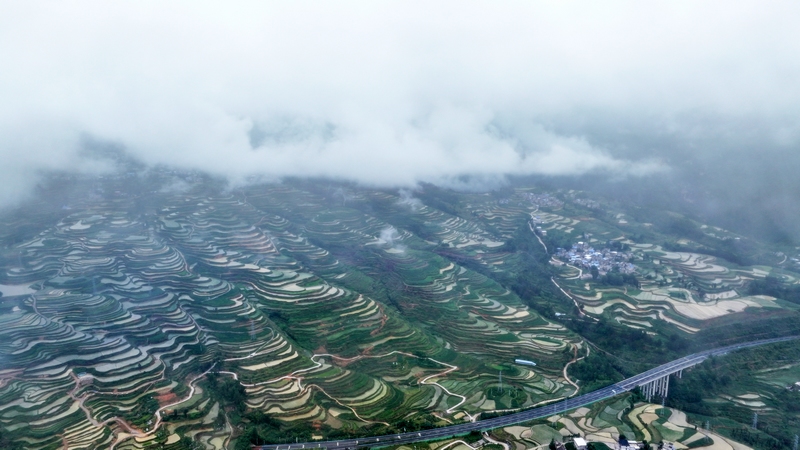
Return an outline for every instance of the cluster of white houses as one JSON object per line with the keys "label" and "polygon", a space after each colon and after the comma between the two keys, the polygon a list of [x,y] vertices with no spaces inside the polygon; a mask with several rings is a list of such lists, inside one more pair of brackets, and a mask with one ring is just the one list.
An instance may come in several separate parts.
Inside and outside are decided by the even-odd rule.
{"label": "cluster of white houses", "polygon": [[[639,442],[626,439],[622,434],[619,439],[613,445],[614,450],[641,450],[644,446],[644,444]],[[583,437],[572,437],[572,444],[576,450],[588,450],[588,443]],[[650,447],[652,448],[656,448],[660,450],[675,450],[674,444],[670,442],[663,442],[656,447]],[[555,446],[557,450],[566,450],[567,447],[561,442],[555,442]],[[606,446],[611,447],[612,444],[605,442]]]}
{"label": "cluster of white houses", "polygon": [[556,249],[556,256],[563,261],[575,266],[586,269],[590,269],[595,266],[601,274],[606,274],[616,268],[622,273],[627,274],[634,273],[636,268],[633,264],[628,261],[631,259],[631,253],[622,251],[618,251],[607,248],[597,250],[585,242],[579,242],[568,249],[560,248]]}
{"label": "cluster of white houses", "polygon": [[564,202],[555,196],[549,193],[538,194],[532,193],[526,193],[525,198],[533,204],[540,207],[559,208],[564,206]]}

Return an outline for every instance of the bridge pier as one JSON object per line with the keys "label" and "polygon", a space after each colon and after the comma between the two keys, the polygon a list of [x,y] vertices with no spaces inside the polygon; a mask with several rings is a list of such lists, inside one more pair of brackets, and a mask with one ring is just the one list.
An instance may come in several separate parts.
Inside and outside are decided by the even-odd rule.
{"label": "bridge pier", "polygon": [[643,394],[649,403],[653,397],[657,395],[665,399],[668,395],[669,381],[669,374],[662,377],[641,385],[640,386]]}

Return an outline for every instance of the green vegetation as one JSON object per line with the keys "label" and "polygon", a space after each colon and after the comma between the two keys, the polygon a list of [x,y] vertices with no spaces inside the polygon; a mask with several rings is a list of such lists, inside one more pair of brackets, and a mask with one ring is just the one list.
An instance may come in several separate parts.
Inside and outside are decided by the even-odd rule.
{"label": "green vegetation", "polygon": [[748,293],[752,295],[767,295],[782,299],[790,302],[800,304],[800,285],[794,284],[788,284],[785,280],[780,277],[772,276],[768,276],[761,280],[755,280],[750,283],[748,289]]}
{"label": "green vegetation", "polygon": [[[698,349],[743,340],[797,333],[800,327],[794,303],[798,276],[755,242],[664,211],[651,219],[618,205],[601,204],[580,193],[555,193],[512,187],[488,193],[460,193],[426,184],[413,194],[299,180],[227,191],[218,181],[199,175],[154,171],[128,183],[117,179],[71,181],[55,194],[61,203],[21,210],[3,220],[0,265],[0,350],[5,377],[0,385],[0,441],[7,448],[111,447],[135,449],[157,445],[172,448],[233,446],[411,431],[456,423],[478,413],[485,418],[577,393],[563,377],[564,367],[586,392]],[[567,249],[580,240],[621,260],[613,268],[602,265],[600,256],[591,268],[555,256],[558,247]],[[676,403],[711,418],[720,413],[698,386],[676,387]],[[632,419],[614,417],[630,406],[617,405],[607,411],[591,410],[597,419],[633,431]],[[724,388],[726,372],[697,368]],[[770,399],[771,408],[789,411],[791,400]],[[187,184],[183,192],[167,189],[178,177]],[[516,357],[537,362],[534,368],[513,363]],[[784,443],[782,433],[767,433]]]}
{"label": "green vegetation", "polygon": [[[754,349],[744,350],[718,358],[711,359],[685,373],[682,379],[672,379],[667,404],[685,411],[701,426],[707,420],[715,431],[760,449],[789,448],[800,422],[800,392],[790,388],[796,380],[800,380],[800,345],[795,342]],[[754,413],[758,414],[758,430],[749,429]]]}

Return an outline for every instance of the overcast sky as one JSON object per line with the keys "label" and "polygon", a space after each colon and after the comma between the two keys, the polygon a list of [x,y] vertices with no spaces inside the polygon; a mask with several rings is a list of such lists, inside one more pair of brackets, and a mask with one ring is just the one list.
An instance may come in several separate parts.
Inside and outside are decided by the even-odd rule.
{"label": "overcast sky", "polygon": [[800,1],[574,2],[566,1],[482,2],[296,2],[76,2],[7,1],[0,6],[0,206],[19,201],[48,169],[99,170],[80,153],[87,141],[115,143],[145,162],[201,169],[239,181],[256,174],[273,180],[285,176],[325,176],[379,185],[411,186],[420,181],[447,183],[464,174],[493,179],[508,174],[575,174],[604,171],[614,176],[639,176],[672,170],[679,159],[760,151],[797,153],[800,134]]}

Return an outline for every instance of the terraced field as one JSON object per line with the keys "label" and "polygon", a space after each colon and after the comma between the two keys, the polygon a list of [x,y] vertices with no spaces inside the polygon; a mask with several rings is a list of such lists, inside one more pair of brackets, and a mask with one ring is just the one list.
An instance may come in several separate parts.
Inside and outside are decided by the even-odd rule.
{"label": "terraced field", "polygon": [[[201,185],[181,191],[153,191],[135,194],[93,184],[93,195],[74,196],[49,225],[41,226],[32,216],[29,226],[41,230],[3,243],[0,276],[0,424],[3,438],[24,448],[184,448],[193,443],[206,448],[223,448],[241,431],[235,426],[242,414],[261,410],[285,429],[313,430],[316,436],[419,421],[447,423],[474,418],[479,413],[518,409],[575,393],[575,387],[563,378],[564,368],[586,345],[576,334],[536,313],[529,304],[489,275],[512,269],[520,255],[504,245],[527,222],[537,205],[508,205],[475,195],[462,212],[436,209],[398,193],[359,189],[328,189],[297,183],[253,187],[233,192],[212,191]],[[231,381],[244,392],[244,409],[228,403],[220,387]],[[536,368],[514,364],[515,357],[536,361]],[[26,216],[7,217],[22,230]],[[487,270],[469,269],[462,260]]]}
{"label": "terraced field", "polygon": [[[747,282],[771,275],[780,277],[785,283],[796,284],[800,281],[791,273],[772,266],[739,266],[721,258],[699,253],[667,251],[658,244],[635,242],[629,238],[637,230],[648,229],[652,224],[634,224],[633,219],[622,213],[605,215],[579,207],[580,201],[571,201],[574,191],[562,196],[568,201],[540,207],[535,198],[531,201],[526,189],[517,189],[504,200],[492,200],[486,195],[473,195],[466,207],[472,215],[505,239],[512,239],[514,225],[524,221],[531,233],[547,240],[549,235],[559,236],[558,241],[573,244],[583,241],[599,250],[611,242],[629,246],[639,286],[623,285],[615,286],[597,282],[588,269],[582,269],[555,257],[550,262],[559,271],[558,284],[580,306],[583,313],[593,317],[606,316],[630,328],[651,331],[655,321],[669,324],[687,333],[696,333],[707,320],[743,311],[747,308],[780,308],[788,305],[766,295],[747,295]],[[719,228],[704,225],[699,228],[707,235],[720,239],[737,239],[735,235]],[[478,251],[479,260],[490,260],[496,253]],[[552,244],[547,250],[552,254],[557,250]],[[688,239],[678,239],[679,244],[688,244]],[[502,271],[502,263],[492,268]]]}
{"label": "terraced field", "polygon": [[[623,284],[616,286],[595,280],[588,269],[581,269],[557,258],[550,262],[560,270],[559,283],[581,308],[582,312],[595,317],[604,315],[628,327],[648,331],[652,330],[655,321],[666,323],[688,333],[696,333],[707,320],[741,312],[747,308],[774,309],[790,306],[766,295],[748,295],[746,287],[749,281],[777,274],[787,283],[797,283],[796,278],[771,266],[738,266],[721,258],[699,253],[666,251],[659,245],[635,242],[626,238],[621,231],[604,231],[605,240],[591,237],[586,241],[599,249],[605,246],[604,242],[613,241],[630,247],[631,261],[635,266],[637,285]],[[552,214],[541,214],[538,218],[543,230],[556,230],[560,226],[575,226],[575,234],[568,227],[562,230],[575,235],[574,242],[598,234],[586,233],[588,227],[573,220]],[[599,224],[594,223],[589,226],[596,230]]]}
{"label": "terraced field", "polygon": [[747,308],[781,308],[775,298],[763,295],[752,296],[745,294],[745,283],[750,280],[765,277],[771,268],[767,270],[752,268],[728,268],[726,263],[708,255],[664,251],[658,246],[647,244],[635,244],[631,242],[640,287],[626,286],[616,287],[603,285],[594,282],[589,274],[579,274],[570,266],[561,280],[569,292],[583,307],[583,311],[591,315],[611,314],[620,323],[630,327],[647,330],[652,327],[654,319],[664,321],[688,333],[696,333],[705,320],[743,311]]}
{"label": "terraced field", "polygon": [[[651,443],[670,442],[677,448],[701,448],[713,450],[742,450],[752,448],[736,442],[713,431],[700,428],[688,423],[686,415],[680,411],[658,405],[645,403],[632,403],[630,398],[624,397],[598,403],[590,408],[581,408],[575,411],[555,415],[546,420],[530,424],[510,426],[490,431],[489,437],[483,437],[484,442],[495,440],[521,448],[546,450],[551,440],[569,442],[573,436],[580,436],[589,442],[606,444],[610,448],[617,448],[619,435],[625,435],[628,440],[641,443],[644,439]],[[466,450],[475,447],[477,442],[481,437],[472,436],[447,439],[422,446],[431,450],[454,449]],[[410,445],[394,447],[398,450],[411,449]]]}

